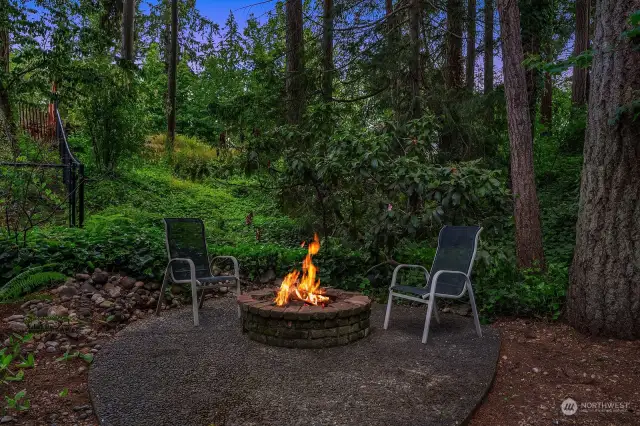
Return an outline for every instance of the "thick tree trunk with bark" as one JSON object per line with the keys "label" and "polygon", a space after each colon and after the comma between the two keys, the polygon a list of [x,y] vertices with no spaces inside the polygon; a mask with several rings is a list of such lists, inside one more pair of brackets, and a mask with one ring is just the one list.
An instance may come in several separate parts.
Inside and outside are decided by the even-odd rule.
{"label": "thick tree trunk with bark", "polygon": [[463,69],[462,46],[462,23],[464,14],[464,10],[462,0],[447,0],[447,4],[446,8],[447,18],[446,51],[446,59],[445,84],[448,89],[458,89],[462,88]]}
{"label": "thick tree trunk with bark", "polygon": [[124,0],[124,5],[122,19],[122,58],[132,66],[135,58],[134,43],[134,26],[136,6],[136,0]]}
{"label": "thick tree trunk with bark", "polygon": [[[590,6],[590,0],[576,0],[576,27],[573,54],[578,55],[589,49],[589,21],[591,4]],[[577,106],[581,106],[586,104],[588,95],[588,69],[574,66],[572,80],[572,103]]]}
{"label": "thick tree trunk with bark", "polygon": [[553,113],[553,80],[551,74],[545,72],[545,78],[544,91],[542,96],[541,105],[541,121],[546,127],[548,129],[552,127]]}
{"label": "thick tree trunk with bark", "polygon": [[521,43],[519,10],[517,0],[498,0],[503,54],[503,70],[508,119],[508,130],[510,142],[510,161],[512,188],[515,207],[514,211],[516,234],[516,252],[518,265],[521,269],[536,266],[545,267],[539,209],[533,166],[533,147],[526,89],[525,70],[523,66],[524,57]]}
{"label": "thick tree trunk with bark", "polygon": [[170,52],[168,82],[168,131],[166,144],[166,152],[170,159],[173,155],[175,138],[176,134],[176,97],[178,50],[178,7],[177,0],[171,0],[171,21]]}
{"label": "thick tree trunk with bark", "polygon": [[421,9],[420,0],[411,0],[411,4],[409,24],[409,30],[411,47],[409,68],[410,70],[410,83],[411,103],[410,114],[411,118],[417,118],[421,115],[420,92],[421,73],[420,66],[420,23]]}
{"label": "thick tree trunk with bark", "polygon": [[329,102],[332,100],[333,86],[333,71],[334,67],[333,62],[333,6],[333,0],[324,0],[323,20],[322,57],[323,70],[322,83],[322,91],[325,102]]}
{"label": "thick tree trunk with bark", "polygon": [[574,327],[586,333],[632,339],[640,338],[640,125],[633,111],[619,109],[628,108],[640,92],[640,51],[633,50],[628,38],[621,37],[621,33],[630,28],[627,22],[628,17],[633,11],[640,10],[640,0],[599,0],[596,7],[593,63],[589,99],[588,124],[585,144],[575,251],[570,273],[570,282],[567,300],[567,318]]}
{"label": "thick tree trunk with bark", "polygon": [[286,83],[287,105],[287,120],[289,124],[295,124],[299,123],[304,112],[305,104],[304,73],[304,66],[303,57],[304,53],[303,36],[303,15],[302,0],[287,0],[285,3],[287,28],[286,35]]}
{"label": "thick tree trunk with bark", "polygon": [[484,94],[487,95],[493,91],[494,81],[494,40],[493,36],[494,30],[494,0],[485,0],[484,13],[484,23],[485,27],[484,32]]}
{"label": "thick tree trunk with bark", "polygon": [[476,21],[477,17],[476,4],[476,0],[468,0],[467,27],[467,46],[466,69],[466,82],[467,90],[473,92],[475,85],[475,72],[476,50]]}

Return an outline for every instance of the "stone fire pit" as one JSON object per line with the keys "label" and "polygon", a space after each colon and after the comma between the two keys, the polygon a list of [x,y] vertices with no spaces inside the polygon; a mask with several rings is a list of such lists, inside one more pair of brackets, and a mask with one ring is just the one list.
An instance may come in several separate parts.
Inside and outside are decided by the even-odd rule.
{"label": "stone fire pit", "polygon": [[241,307],[243,331],[247,333],[250,339],[270,345],[292,348],[322,348],[345,345],[365,337],[369,334],[369,321],[371,309],[371,299],[363,294],[327,288],[325,295],[332,301],[325,307],[308,305],[300,301],[292,301],[286,306],[278,307],[273,301],[277,290],[267,289],[242,294],[238,298],[238,303]]}

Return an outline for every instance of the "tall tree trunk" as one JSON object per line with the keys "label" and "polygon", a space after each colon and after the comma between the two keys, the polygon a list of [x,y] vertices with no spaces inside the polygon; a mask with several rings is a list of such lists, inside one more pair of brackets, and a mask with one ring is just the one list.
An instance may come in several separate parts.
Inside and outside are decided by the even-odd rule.
{"label": "tall tree trunk", "polygon": [[445,84],[448,89],[460,89],[462,86],[463,68],[462,49],[462,21],[464,14],[464,10],[462,0],[447,0],[446,10],[447,18],[446,51],[446,59]]}
{"label": "tall tree trunk", "polygon": [[553,80],[551,74],[545,72],[545,79],[544,90],[541,102],[541,121],[545,126],[548,129],[552,127],[553,113]]}
{"label": "tall tree trunk", "polygon": [[303,57],[304,53],[303,36],[303,15],[302,0],[287,0],[285,3],[287,28],[286,35],[286,82],[287,104],[287,120],[289,124],[298,124],[300,121],[304,112],[305,104],[304,71],[304,66]]}
{"label": "tall tree trunk", "polygon": [[[397,20],[394,14],[394,9],[393,0],[385,0],[386,21],[388,53],[390,55],[397,53],[400,30],[396,25]],[[398,121],[401,117],[400,102],[400,93],[401,83],[399,70],[395,61],[391,61],[389,71],[391,106],[395,117]]]}
{"label": "tall tree trunk", "polygon": [[508,119],[508,130],[510,142],[510,160],[512,189],[515,207],[516,249],[518,266],[522,268],[537,266],[544,268],[544,258],[539,210],[534,174],[532,137],[526,90],[525,70],[523,66],[524,57],[520,35],[520,18],[517,0],[498,0],[503,54],[503,70]]}
{"label": "tall tree trunk", "polygon": [[176,89],[178,53],[178,0],[171,0],[171,24],[170,47],[170,54],[168,80],[168,130],[166,152],[170,159],[173,155],[176,132]]}
{"label": "tall tree trunk", "polygon": [[[9,29],[0,27],[0,114],[2,114],[2,123],[4,136],[8,139],[8,141],[11,146],[13,153],[17,155],[17,147],[15,137],[15,126],[12,113],[8,88],[8,80],[10,69],[10,36]],[[1,17],[3,26],[9,24],[9,19],[6,15]],[[8,8],[4,7],[4,13],[8,12]]]}
{"label": "tall tree trunk", "polygon": [[635,100],[640,89],[640,51],[632,49],[629,38],[621,37],[622,32],[629,29],[627,20],[631,13],[640,9],[640,0],[599,0],[596,7],[593,63],[588,108],[588,123],[585,143],[575,252],[570,272],[567,302],[567,317],[570,323],[581,331],[593,334],[632,339],[640,338],[640,127],[632,109],[621,112],[620,108],[628,106]]}
{"label": "tall tree trunk", "polygon": [[122,58],[132,66],[135,58],[134,45],[134,26],[136,6],[136,0],[124,0],[124,5],[122,19]]}
{"label": "tall tree trunk", "polygon": [[476,21],[477,17],[476,4],[476,0],[468,0],[467,29],[467,46],[466,69],[466,82],[467,90],[473,92],[475,85],[475,72],[476,50]]}
{"label": "tall tree trunk", "polygon": [[484,27],[485,25],[484,34],[484,94],[487,95],[493,91],[494,81],[494,39],[493,35],[494,31],[494,0],[485,0],[484,11]]}
{"label": "tall tree trunk", "polygon": [[[576,0],[576,27],[573,54],[578,55],[589,49],[589,36],[590,0]],[[577,106],[581,106],[586,104],[588,95],[588,69],[574,66],[572,80],[572,103]]]}
{"label": "tall tree trunk", "polygon": [[326,103],[332,101],[333,85],[333,75],[334,71],[333,58],[333,17],[334,11],[333,0],[324,0],[323,21],[323,28],[322,49],[323,55],[322,60],[323,66],[322,87],[323,97]]}
{"label": "tall tree trunk", "polygon": [[[541,35],[544,31],[544,27],[550,25],[547,18],[547,12],[550,5],[550,0],[520,0],[524,13],[522,13],[521,30],[522,42],[523,50],[525,57],[541,55]],[[535,128],[540,75],[536,68],[527,69],[525,74],[526,84],[526,89],[531,126],[532,140],[535,135]]]}
{"label": "tall tree trunk", "polygon": [[409,69],[410,69],[411,101],[411,105],[410,112],[411,118],[417,118],[421,115],[420,94],[421,71],[420,70],[420,23],[421,9],[420,0],[412,0],[409,19],[409,30],[411,47]]}

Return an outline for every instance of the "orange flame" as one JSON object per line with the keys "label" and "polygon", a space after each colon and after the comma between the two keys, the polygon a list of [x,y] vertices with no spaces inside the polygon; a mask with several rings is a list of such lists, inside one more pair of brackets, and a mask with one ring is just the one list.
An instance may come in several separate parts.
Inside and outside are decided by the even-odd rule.
{"label": "orange flame", "polygon": [[312,256],[318,253],[320,246],[318,235],[315,233],[313,241],[308,244],[308,253],[303,262],[302,267],[302,276],[300,276],[300,272],[296,270],[286,275],[283,280],[275,300],[276,306],[283,306],[287,304],[292,297],[313,305],[320,305],[330,300],[328,297],[322,295],[323,291],[320,287],[320,281],[316,280],[317,268],[312,261]]}

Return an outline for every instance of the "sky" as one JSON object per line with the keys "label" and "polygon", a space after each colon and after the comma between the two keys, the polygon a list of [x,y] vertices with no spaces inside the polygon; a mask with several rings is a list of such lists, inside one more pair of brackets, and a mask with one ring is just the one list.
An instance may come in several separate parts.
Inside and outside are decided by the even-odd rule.
{"label": "sky", "polygon": [[269,11],[275,9],[276,0],[265,1],[263,0],[196,0],[196,8],[205,16],[222,27],[227,19],[230,11],[234,14],[236,20],[240,28],[243,29],[247,20],[252,12],[258,19]]}

